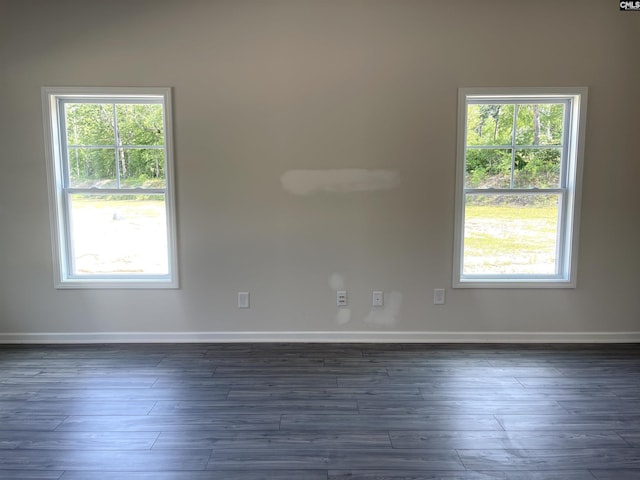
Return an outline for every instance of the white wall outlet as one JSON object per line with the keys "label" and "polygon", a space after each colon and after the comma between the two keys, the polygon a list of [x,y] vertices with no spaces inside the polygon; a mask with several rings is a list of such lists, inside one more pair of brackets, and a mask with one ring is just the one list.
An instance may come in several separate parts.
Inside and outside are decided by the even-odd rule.
{"label": "white wall outlet", "polygon": [[442,305],[445,304],[445,289],[443,288],[438,288],[434,289],[434,304],[438,305]]}
{"label": "white wall outlet", "polygon": [[249,292],[238,292],[238,308],[249,308],[250,304]]}
{"label": "white wall outlet", "polygon": [[384,295],[382,291],[373,291],[372,300],[372,305],[380,307],[383,306],[384,302]]}
{"label": "white wall outlet", "polygon": [[347,306],[347,291],[343,290],[339,290],[338,292],[337,290],[337,306]]}

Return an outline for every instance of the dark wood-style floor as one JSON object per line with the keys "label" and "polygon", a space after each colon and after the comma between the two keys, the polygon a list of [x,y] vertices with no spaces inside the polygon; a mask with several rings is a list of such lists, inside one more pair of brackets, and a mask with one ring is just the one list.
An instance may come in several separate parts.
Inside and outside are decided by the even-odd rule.
{"label": "dark wood-style floor", "polygon": [[200,345],[167,345],[0,346],[0,479],[120,480],[348,480],[500,479],[505,480],[617,480],[640,479],[640,345],[581,345],[577,346],[244,344]]}

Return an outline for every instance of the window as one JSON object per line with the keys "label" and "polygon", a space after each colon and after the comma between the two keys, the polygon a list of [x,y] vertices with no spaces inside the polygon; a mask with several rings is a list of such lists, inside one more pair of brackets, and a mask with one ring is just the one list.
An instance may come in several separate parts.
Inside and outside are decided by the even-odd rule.
{"label": "window", "polygon": [[459,89],[458,148],[454,266],[454,287],[575,287],[583,143],[587,88],[533,89],[465,89]]}
{"label": "window", "polygon": [[46,88],[42,88],[54,252],[56,288],[177,288],[177,276],[172,157],[170,88]]}

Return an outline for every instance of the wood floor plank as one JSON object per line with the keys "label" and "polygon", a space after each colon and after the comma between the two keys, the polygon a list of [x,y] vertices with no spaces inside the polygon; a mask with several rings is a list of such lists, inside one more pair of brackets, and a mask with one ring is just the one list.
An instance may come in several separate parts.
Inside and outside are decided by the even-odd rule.
{"label": "wood floor plank", "polygon": [[179,376],[211,377],[215,372],[216,368],[204,369],[193,363],[192,364],[174,368],[153,367],[145,366],[139,367],[120,365],[122,366],[100,367],[72,367],[68,368],[62,367],[47,367],[42,369],[38,374],[39,377],[46,378],[85,377],[106,377],[125,378],[133,376],[138,377]]}
{"label": "wood floor plank", "polygon": [[607,414],[613,412],[620,414],[628,413],[633,414],[640,412],[640,409],[636,400],[621,399],[617,398],[597,399],[567,400],[561,400],[557,403],[567,412],[578,415],[585,414],[591,415],[598,414]]}
{"label": "wood floor plank", "polygon": [[517,430],[548,431],[566,430],[564,431],[594,431],[601,430],[618,431],[629,430],[636,431],[640,430],[640,414],[619,414],[612,412],[608,415],[601,414],[597,415],[584,414],[548,415],[496,415],[495,417],[507,431]]}
{"label": "wood floor plank", "polygon": [[427,472],[376,470],[329,470],[328,480],[592,480],[596,478],[587,470],[546,472],[530,471],[495,471],[491,472],[465,471],[456,472],[448,471]]}
{"label": "wood floor plank", "polygon": [[422,400],[424,399],[418,388],[395,389],[375,388],[351,388],[347,387],[323,388],[272,388],[261,390],[244,387],[230,389],[227,400],[242,401],[260,400],[260,401],[324,399],[385,399],[392,400],[396,402],[403,402],[411,400]]}
{"label": "wood floor plank", "polygon": [[367,468],[393,470],[411,469],[416,470],[447,470],[452,471],[464,469],[457,454],[454,450],[405,450],[351,449],[347,450],[333,449],[288,449],[254,449],[250,450],[228,449],[214,449],[209,462],[207,469],[299,469],[303,467],[315,469],[325,468],[336,469],[344,469],[346,465],[351,468]]}
{"label": "wood floor plank", "polygon": [[640,447],[640,431],[622,431],[620,432],[619,433],[620,437],[626,441],[630,446]]}
{"label": "wood floor plank", "polygon": [[153,401],[116,401],[108,399],[104,401],[61,400],[36,401],[0,401],[0,412],[4,415],[69,415],[76,414],[99,415],[119,415],[125,413],[132,415],[145,415],[149,413],[157,402]]}
{"label": "wood floor plank", "polygon": [[283,365],[279,366],[218,366],[215,370],[214,377],[242,377],[247,376],[252,377],[265,375],[270,376],[274,375],[283,376],[318,374],[325,375],[347,375],[376,374],[388,375],[387,368],[382,366],[359,366],[337,365],[330,366],[320,365],[311,367],[307,366],[289,365]]}
{"label": "wood floor plank", "polygon": [[39,431],[49,431],[53,430],[63,423],[66,417],[62,415],[29,415],[21,414],[5,415],[0,412],[0,431],[5,430]]}
{"label": "wood floor plank", "polygon": [[145,450],[134,451],[112,450],[108,451],[88,450],[0,450],[0,469],[9,470],[20,470],[26,465],[35,470],[79,470],[142,471],[187,470],[204,470],[211,454],[210,450],[157,451]]}
{"label": "wood floor plank", "polygon": [[466,468],[472,470],[546,470],[607,469],[613,467],[621,469],[640,469],[640,448],[625,448],[608,449],[600,448],[572,449],[537,450],[503,449],[490,450],[480,449],[469,450],[465,449],[457,450],[461,460]]}
{"label": "wood floor plank", "polygon": [[119,431],[123,432],[138,431],[153,431],[151,432],[194,430],[222,431],[253,430],[278,430],[280,425],[280,415],[276,414],[254,415],[233,415],[227,416],[214,414],[198,415],[171,415],[139,416],[69,416],[58,426],[57,431]]}
{"label": "wood floor plank", "polygon": [[307,400],[272,400],[268,402],[262,401],[208,401],[204,400],[190,401],[158,401],[150,411],[149,415],[162,415],[215,413],[229,415],[233,414],[284,413],[302,412],[312,414],[331,414],[356,413],[359,405],[353,400],[323,400],[309,399]]}
{"label": "wood floor plank", "polygon": [[281,430],[330,431],[340,432],[353,431],[387,431],[392,429],[415,430],[502,430],[502,428],[492,415],[367,415],[363,414],[357,415],[308,415],[304,414],[292,415],[282,415]]}
{"label": "wood floor plank", "polygon": [[361,433],[291,432],[287,431],[267,432],[162,432],[153,446],[154,449],[177,449],[192,448],[201,449],[212,448],[233,449],[285,448],[317,448],[321,449],[334,448],[346,449],[351,448],[391,448],[391,442],[388,434],[371,432]]}
{"label": "wood floor plank", "polygon": [[429,388],[420,388],[421,395],[424,400],[446,401],[466,401],[470,399],[478,403],[482,402],[507,401],[547,401],[596,400],[606,402],[610,400],[623,400],[627,399],[609,389],[601,389],[595,390],[591,389],[571,388],[562,389],[558,388],[549,389],[541,388],[532,389],[528,388],[496,388],[490,389],[470,388],[458,385]]}
{"label": "wood floor plank", "polygon": [[[372,386],[394,388],[409,388],[416,387],[420,388],[460,386],[473,387],[484,389],[507,387],[519,389],[524,388],[520,382],[514,377],[460,377],[452,378],[436,376],[437,377],[405,376],[393,377],[385,375],[346,375],[338,377],[338,386]],[[549,378],[544,377],[546,381]]]}
{"label": "wood floor plank", "polygon": [[305,470],[286,470],[282,471],[274,470],[248,471],[244,470],[240,471],[227,470],[219,471],[210,470],[205,472],[193,471],[144,472],[108,472],[102,471],[78,472],[66,471],[59,480],[299,480],[327,480],[327,474],[326,470],[303,469]]}
{"label": "wood floor plank", "polygon": [[537,366],[521,367],[495,367],[487,365],[481,367],[473,364],[466,366],[450,366],[444,365],[438,366],[421,366],[387,367],[389,376],[430,377],[473,377],[477,376],[485,378],[496,377],[545,377],[561,375],[555,367],[541,367]]}
{"label": "wood floor plank", "polygon": [[562,431],[546,432],[514,431],[510,432],[502,431],[390,431],[390,438],[394,448],[437,448],[470,449],[519,449],[524,450],[541,449],[545,450],[554,448],[565,449],[606,448],[625,448],[629,446],[628,442],[614,432],[566,432]]}
{"label": "wood floor plank", "polygon": [[354,368],[362,366],[366,368],[371,366],[386,367],[388,371],[394,368],[404,369],[409,368],[439,368],[443,369],[452,368],[475,368],[492,367],[490,362],[481,358],[465,357],[458,358],[453,356],[434,358],[429,358],[405,356],[398,357],[390,356],[382,357],[368,356],[361,358],[326,358],[324,364],[328,367],[333,367],[346,366]]}
{"label": "wood floor plank", "polygon": [[597,480],[636,480],[640,479],[640,469],[612,469],[610,470],[592,470],[591,472]]}
{"label": "wood floor plank", "polygon": [[11,480],[59,480],[61,476],[64,472],[52,470],[48,471],[12,470],[0,470],[0,479]]}
{"label": "wood floor plank", "polygon": [[628,361],[621,362],[607,362],[604,364],[595,365],[591,364],[573,364],[570,366],[557,366],[553,368],[561,375],[571,377],[594,376],[599,377],[612,375],[629,374],[636,376],[640,374],[640,364],[635,364]]}
{"label": "wood floor plank", "polygon": [[251,386],[257,388],[286,387],[293,388],[306,388],[314,386],[337,387],[337,380],[335,375],[317,374],[319,375],[293,375],[281,377],[276,375],[268,376],[258,376],[250,377],[246,376],[236,377],[227,377],[195,378],[191,377],[183,378],[178,378],[160,377],[153,385],[154,388],[192,388],[209,387],[230,388],[240,386]]}
{"label": "wood floor plank", "polygon": [[506,401],[496,400],[479,402],[475,400],[445,401],[440,400],[406,401],[401,403],[391,400],[358,400],[358,406],[360,413],[374,415],[391,415],[395,414],[418,415],[461,414],[479,414],[484,415],[507,414],[563,414],[568,412],[555,401],[540,401],[516,400]]}
{"label": "wood floor plank", "polygon": [[521,383],[524,387],[556,387],[565,388],[568,386],[577,386],[583,388],[587,387],[596,389],[599,388],[624,387],[628,386],[629,384],[636,385],[640,384],[640,375],[634,373],[633,375],[607,376],[580,376],[570,377],[566,376],[546,377],[516,377],[517,381]]}
{"label": "wood floor plank", "polygon": [[75,389],[41,388],[20,390],[14,388],[22,397],[31,401],[72,401],[77,402],[81,401],[90,402],[130,402],[171,400],[175,401],[184,400],[227,400],[230,388],[194,388],[186,390],[171,388],[98,388]]}
{"label": "wood floor plank", "polygon": [[160,432],[128,432],[125,436],[118,432],[54,432],[32,431],[0,431],[0,449],[50,449],[61,450],[65,449],[82,450],[116,450],[129,449],[134,450],[151,449],[158,437]]}
{"label": "wood floor plank", "polygon": [[99,376],[83,377],[67,377],[63,378],[34,376],[36,377],[14,377],[6,379],[0,379],[0,388],[12,388],[15,386],[27,386],[33,388],[104,388],[128,388],[151,387],[158,381],[157,377],[132,377],[110,378],[103,378]]}

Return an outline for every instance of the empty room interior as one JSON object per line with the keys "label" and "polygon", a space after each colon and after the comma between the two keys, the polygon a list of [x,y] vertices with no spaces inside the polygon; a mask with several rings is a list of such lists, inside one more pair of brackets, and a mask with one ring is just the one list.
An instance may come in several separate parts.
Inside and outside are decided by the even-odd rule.
{"label": "empty room interior", "polygon": [[17,480],[492,480],[640,480],[640,221],[638,136],[640,132],[640,2],[609,0],[33,0],[0,0],[0,479]]}

